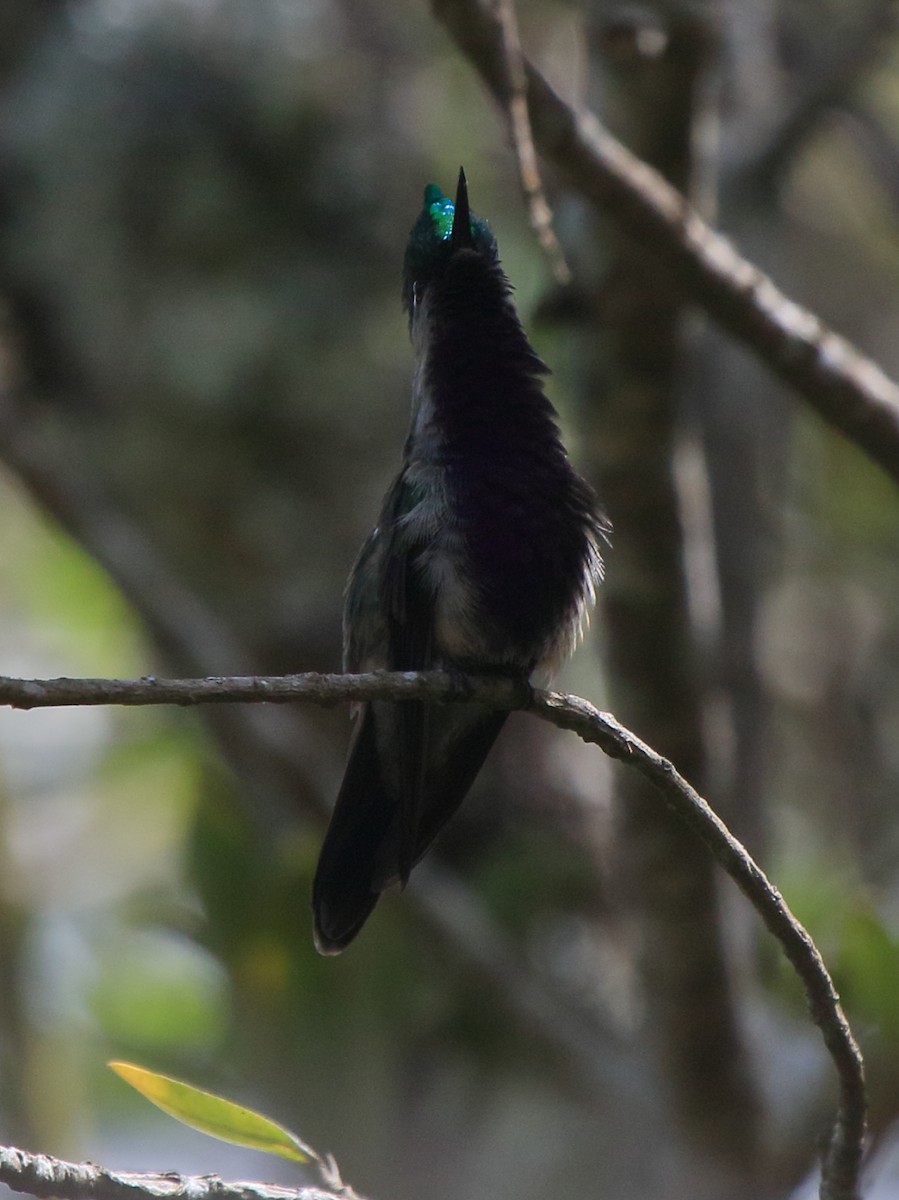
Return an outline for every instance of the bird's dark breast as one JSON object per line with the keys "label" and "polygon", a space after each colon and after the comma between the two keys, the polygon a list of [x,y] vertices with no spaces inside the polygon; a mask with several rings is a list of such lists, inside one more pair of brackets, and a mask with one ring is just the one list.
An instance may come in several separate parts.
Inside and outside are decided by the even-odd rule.
{"label": "bird's dark breast", "polygon": [[438,299],[442,320],[435,324],[429,353],[428,382],[440,431],[441,455],[449,504],[461,529],[480,614],[502,657],[512,652],[523,663],[537,661],[576,613],[592,560],[597,519],[594,494],[574,472],[561,443],[554,409],[543,392],[542,377],[547,370],[531,347],[508,299],[508,286],[497,264],[487,267],[474,256],[459,256],[443,281]]}
{"label": "bird's dark breast", "polygon": [[572,619],[583,590],[589,550],[584,524],[568,481],[555,467],[526,458],[518,464],[504,456],[504,461],[493,461],[492,470],[474,474],[463,470],[451,492],[457,516],[465,532],[466,549],[476,587],[480,609],[489,630],[495,630],[499,649],[514,645],[523,660],[539,659],[562,626]]}
{"label": "bird's dark breast", "polygon": [[590,527],[593,495],[573,471],[558,437],[553,411],[537,384],[515,397],[504,393],[498,379],[499,391],[488,397],[473,390],[445,418],[444,464],[449,502],[463,534],[466,553],[486,632],[493,633],[500,656],[512,649],[522,662],[536,661],[576,613],[591,556]]}

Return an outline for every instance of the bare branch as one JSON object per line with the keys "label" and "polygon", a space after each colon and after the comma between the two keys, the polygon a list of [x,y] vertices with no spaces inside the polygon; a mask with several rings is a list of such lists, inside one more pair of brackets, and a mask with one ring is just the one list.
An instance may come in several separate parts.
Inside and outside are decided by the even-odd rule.
{"label": "bare branch", "polygon": [[304,701],[328,705],[343,701],[428,699],[439,702],[474,700],[508,710],[525,709],[558,727],[569,730],[641,772],[661,791],[669,807],[696,833],[755,908],[803,983],[811,1015],[836,1067],[840,1086],[837,1118],[822,1170],[821,1200],[856,1200],[866,1123],[866,1101],[862,1059],[826,967],[814,943],[757,864],[698,793],[669,762],[615,720],[579,697],[535,689],[519,681],[504,679],[461,679],[441,672],[375,673],[361,675],[306,674],[278,677],[217,677],[206,679],[158,679],[152,676],[137,680],[80,679],[28,680],[0,677],[0,704],[21,708],[107,704],[130,705],[272,702]]}
{"label": "bare branch", "polygon": [[383,672],[355,675],[308,673],[280,676],[218,676],[196,679],[161,679],[151,675],[137,679],[19,679],[0,676],[0,705],[21,709],[52,707],[112,705],[129,706],[167,705],[192,706],[209,703],[288,702],[307,701],[323,705],[376,698],[388,700],[430,699],[440,701],[464,700],[475,696],[499,708],[517,709],[529,707],[532,691],[528,685],[504,679],[460,683],[442,671],[393,673]]}
{"label": "bare branch", "polygon": [[[660,174],[634,156],[590,114],[577,112],[564,102],[530,63],[525,64],[531,126],[537,150],[586,197],[614,217],[621,227],[665,265],[686,294],[726,330],[753,350],[774,373],[799,391],[824,419],[842,432],[899,482],[899,386],[876,364],[810,312],[787,298],[765,274],[743,258],[724,237],[706,224],[692,206]],[[501,22],[483,0],[432,0],[433,10],[482,77],[497,101],[506,109],[511,101]]]}
{"label": "bare branch", "polygon": [[61,1200],[203,1200],[346,1200],[346,1193],[327,1191],[317,1188],[295,1188],[252,1182],[227,1182],[215,1175],[185,1176],[174,1173],[156,1174],[113,1172],[92,1163],[75,1164],[43,1155],[34,1155],[12,1147],[0,1147],[0,1181],[12,1190],[43,1198],[57,1197]]}
{"label": "bare branch", "polygon": [[527,80],[514,0],[499,0],[496,13],[501,26],[508,79],[508,111],[510,131],[517,162],[520,181],[528,206],[531,223],[546,256],[556,283],[563,286],[571,283],[572,275],[553,227],[553,217],[541,178],[530,125],[527,100]]}

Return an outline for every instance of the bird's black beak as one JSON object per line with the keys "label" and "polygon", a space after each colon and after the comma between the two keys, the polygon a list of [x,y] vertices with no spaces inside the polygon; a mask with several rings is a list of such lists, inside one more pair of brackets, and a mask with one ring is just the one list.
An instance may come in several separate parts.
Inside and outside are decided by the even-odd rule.
{"label": "bird's black beak", "polygon": [[454,254],[462,249],[472,248],[471,221],[467,185],[464,169],[460,167],[457,189],[454,207],[454,215],[451,233],[451,249]]}

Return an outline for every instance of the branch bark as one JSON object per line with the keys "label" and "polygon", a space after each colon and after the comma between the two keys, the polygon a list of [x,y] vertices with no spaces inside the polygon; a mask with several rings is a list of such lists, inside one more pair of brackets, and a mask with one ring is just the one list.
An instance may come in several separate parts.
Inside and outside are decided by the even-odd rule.
{"label": "branch bark", "polygon": [[93,1163],[75,1164],[43,1155],[35,1155],[13,1147],[0,1147],[0,1181],[12,1190],[41,1198],[57,1197],[61,1200],[200,1200],[346,1200],[346,1194],[314,1188],[294,1188],[254,1182],[228,1182],[215,1175],[185,1176],[174,1173],[154,1174],[148,1173],[114,1172]]}
{"label": "branch bark", "polygon": [[[687,297],[706,311],[719,325],[754,351],[773,372],[797,390],[823,418],[849,438],[899,483],[899,385],[848,341],[828,328],[819,318],[784,295],[771,280],[706,223],[672,185],[615,139],[591,113],[577,112],[560,98],[539,71],[525,62],[531,123],[536,148],[574,187],[613,218],[670,272]],[[433,10],[501,106],[507,109],[510,100],[500,21],[483,0],[432,0]]]}
{"label": "branch bark", "polygon": [[[83,679],[32,680],[0,677],[0,704],[20,709],[88,705],[136,705],[268,702],[285,703],[301,701],[329,705],[343,701],[427,699],[438,702],[476,701],[511,710],[528,710],[539,718],[566,729],[642,773],[662,794],[667,805],[703,842],[748,899],[779,943],[804,987],[811,1017],[819,1029],[838,1074],[839,1096],[835,1123],[822,1165],[821,1200],[857,1200],[866,1122],[866,1103],[863,1061],[826,967],[812,939],[758,865],[696,790],[678,773],[673,764],[616,721],[581,698],[533,688],[520,682],[502,679],[461,679],[439,672],[375,673],[353,676],[310,673],[279,677],[216,677],[205,679],[162,679],[147,677],[137,680]],[[79,1200],[89,1194],[77,1177],[68,1190],[55,1183],[34,1195],[54,1194],[68,1200]],[[125,1193],[117,1191],[106,1195],[116,1200]]]}

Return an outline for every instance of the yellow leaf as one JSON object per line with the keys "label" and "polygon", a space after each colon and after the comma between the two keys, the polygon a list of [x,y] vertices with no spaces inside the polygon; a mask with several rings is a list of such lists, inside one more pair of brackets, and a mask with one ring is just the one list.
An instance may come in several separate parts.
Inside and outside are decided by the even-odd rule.
{"label": "yellow leaf", "polygon": [[112,1061],[108,1066],[147,1099],[169,1115],[189,1126],[216,1138],[301,1162],[312,1160],[320,1161],[320,1156],[288,1130],[254,1111],[183,1082],[126,1062]]}

